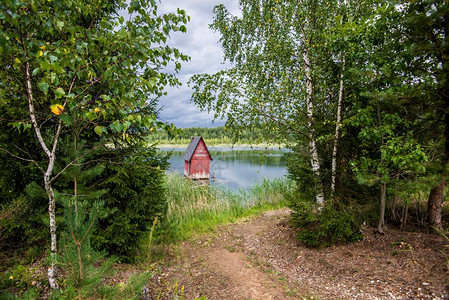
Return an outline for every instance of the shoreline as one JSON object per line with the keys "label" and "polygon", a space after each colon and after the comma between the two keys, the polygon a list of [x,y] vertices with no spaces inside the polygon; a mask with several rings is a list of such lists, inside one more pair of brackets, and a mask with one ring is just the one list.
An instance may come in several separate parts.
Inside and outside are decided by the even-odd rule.
{"label": "shoreline", "polygon": [[[218,147],[225,148],[223,147],[234,148],[238,147],[240,148],[245,147],[257,149],[263,148],[266,149],[283,149],[286,147],[285,146],[262,143],[263,144],[242,144],[238,143],[234,144],[224,143],[222,144],[207,144],[208,148]],[[176,149],[181,148],[187,148],[188,144],[155,144],[156,148],[172,148]]]}

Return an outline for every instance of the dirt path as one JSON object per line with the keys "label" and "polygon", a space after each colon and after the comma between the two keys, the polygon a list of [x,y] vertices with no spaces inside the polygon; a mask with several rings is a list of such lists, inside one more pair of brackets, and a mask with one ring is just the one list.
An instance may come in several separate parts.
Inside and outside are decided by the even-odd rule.
{"label": "dirt path", "polygon": [[187,299],[368,299],[447,299],[448,272],[444,257],[439,250],[444,247],[444,243],[438,236],[394,231],[389,231],[386,236],[378,237],[367,229],[365,240],[349,245],[318,250],[299,246],[294,236],[294,230],[288,226],[289,209],[283,209],[266,213],[256,218],[240,221],[234,224],[222,226],[215,232],[181,244],[170,249],[165,249],[167,258],[163,264],[158,265],[156,274],[152,278],[150,286],[154,299],[178,299],[182,296]]}
{"label": "dirt path", "polygon": [[226,299],[238,298],[242,299],[283,299],[283,291],[277,286],[277,282],[266,273],[265,273],[247,261],[246,256],[240,252],[235,252],[233,253],[226,249],[215,248],[206,255],[206,264],[214,271],[223,275],[227,280],[229,284],[229,287]]}

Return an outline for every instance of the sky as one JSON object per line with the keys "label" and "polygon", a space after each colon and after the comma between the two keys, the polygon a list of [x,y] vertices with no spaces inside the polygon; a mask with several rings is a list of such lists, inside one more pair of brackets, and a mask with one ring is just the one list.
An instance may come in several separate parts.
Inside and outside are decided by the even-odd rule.
{"label": "sky", "polygon": [[161,107],[160,120],[172,123],[179,128],[192,127],[214,127],[224,125],[225,120],[217,120],[212,124],[213,115],[206,112],[202,112],[192,103],[190,103],[190,98],[192,91],[187,85],[188,80],[192,75],[202,73],[207,73],[211,74],[227,67],[228,65],[223,64],[223,52],[218,42],[220,37],[219,34],[208,28],[213,19],[213,15],[212,11],[214,6],[220,4],[224,4],[229,11],[234,14],[238,14],[239,11],[237,3],[238,0],[162,0],[158,8],[159,13],[172,12],[176,12],[177,8],[184,9],[190,17],[190,21],[187,25],[187,33],[172,33],[171,38],[168,44],[177,48],[183,53],[191,57],[189,62],[182,63],[182,68],[177,76],[182,84],[179,88],[175,87],[167,87],[167,96],[163,96],[158,103]]}

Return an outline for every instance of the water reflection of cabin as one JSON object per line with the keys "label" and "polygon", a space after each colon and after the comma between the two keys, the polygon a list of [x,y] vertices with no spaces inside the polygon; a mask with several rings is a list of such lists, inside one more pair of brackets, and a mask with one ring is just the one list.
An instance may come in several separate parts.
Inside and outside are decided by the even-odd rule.
{"label": "water reflection of cabin", "polygon": [[184,175],[189,178],[194,179],[209,179],[210,167],[210,161],[213,160],[205,143],[201,136],[199,137],[192,137],[190,142],[183,157],[185,164]]}

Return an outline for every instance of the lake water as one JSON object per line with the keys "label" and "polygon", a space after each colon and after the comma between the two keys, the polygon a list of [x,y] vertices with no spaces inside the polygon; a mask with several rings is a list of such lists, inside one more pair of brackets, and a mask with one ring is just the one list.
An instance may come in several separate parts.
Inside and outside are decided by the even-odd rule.
{"label": "lake water", "polygon": [[[284,149],[269,149],[261,148],[239,147],[208,147],[213,159],[210,166],[211,184],[216,185],[224,185],[234,190],[242,188],[246,188],[259,182],[264,178],[271,179],[284,177],[287,173],[285,163],[285,159],[284,154],[288,151]],[[169,161],[171,164],[170,170],[184,175],[184,161],[182,158],[185,148],[161,148],[162,151],[173,151]]]}

